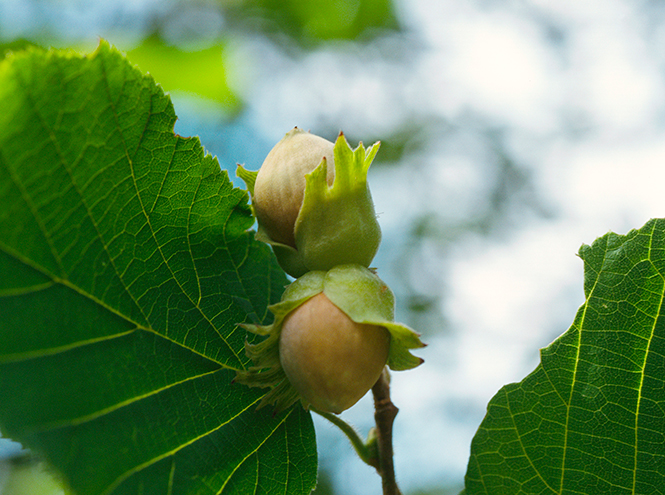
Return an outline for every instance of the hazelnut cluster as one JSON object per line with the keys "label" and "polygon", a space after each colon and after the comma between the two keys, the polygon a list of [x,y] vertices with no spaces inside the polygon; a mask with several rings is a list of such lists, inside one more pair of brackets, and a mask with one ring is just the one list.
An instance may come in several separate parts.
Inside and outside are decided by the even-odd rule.
{"label": "hazelnut cluster", "polygon": [[413,330],[394,321],[394,295],[388,287],[369,267],[379,247],[381,236],[367,180],[367,173],[379,147],[379,142],[365,150],[362,143],[353,151],[341,132],[335,144],[294,127],[270,152],[258,172],[250,172],[239,164],[237,174],[245,181],[252,198],[252,207],[258,222],[257,238],[270,244],[281,267],[296,280],[287,287],[279,303],[268,307],[275,317],[271,325],[241,325],[249,331],[268,337],[259,343],[245,345],[254,366],[237,374],[236,381],[249,385],[271,388],[260,405],[273,404],[281,411],[299,400],[305,406],[326,412],[339,413],[355,404],[377,381],[386,365],[395,370],[412,369],[423,362],[409,352],[424,345]]}

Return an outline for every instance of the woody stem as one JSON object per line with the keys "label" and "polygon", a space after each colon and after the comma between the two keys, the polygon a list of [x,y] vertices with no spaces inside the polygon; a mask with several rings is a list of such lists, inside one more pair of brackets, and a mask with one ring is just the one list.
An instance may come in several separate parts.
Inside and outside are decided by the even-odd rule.
{"label": "woody stem", "polygon": [[383,495],[402,495],[396,482],[393,458],[392,435],[393,424],[399,409],[393,404],[390,398],[389,374],[385,368],[382,375],[372,388],[372,392],[374,397],[377,440],[378,465],[377,470],[382,479]]}

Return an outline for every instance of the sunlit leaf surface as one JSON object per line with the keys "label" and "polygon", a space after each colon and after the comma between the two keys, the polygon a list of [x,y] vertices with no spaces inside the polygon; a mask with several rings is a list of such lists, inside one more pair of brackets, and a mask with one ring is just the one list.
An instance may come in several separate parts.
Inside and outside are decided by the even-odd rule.
{"label": "sunlit leaf surface", "polygon": [[287,281],[267,248],[246,230],[253,224],[245,192],[234,188],[214,158],[205,155],[197,138],[185,139],[173,134],[175,116],[172,105],[152,79],[141,74],[105,43],[90,57],[33,51],[8,57],[0,64],[0,431],[43,454],[79,494],[309,493],[316,478],[316,451],[311,418],[297,406],[273,418],[272,410],[255,411],[262,392],[232,383],[235,371],[249,364],[243,350],[246,334],[235,323],[264,319],[267,305],[277,300]]}
{"label": "sunlit leaf surface", "polygon": [[665,306],[665,220],[652,220],[642,228],[623,236],[609,233],[579,251],[585,265],[585,303],[580,309],[571,328],[541,353],[541,364],[522,382],[504,387],[490,402],[487,415],[473,440],[466,480],[466,494],[660,494],[665,493]]}

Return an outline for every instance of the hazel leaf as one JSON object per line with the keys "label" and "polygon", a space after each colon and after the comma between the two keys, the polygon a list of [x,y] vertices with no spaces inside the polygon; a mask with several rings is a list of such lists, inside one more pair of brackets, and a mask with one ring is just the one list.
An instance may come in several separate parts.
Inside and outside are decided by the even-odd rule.
{"label": "hazel leaf", "polygon": [[246,334],[236,323],[266,319],[268,305],[278,300],[287,281],[269,249],[247,230],[253,223],[245,192],[234,188],[217,161],[205,153],[198,139],[179,137],[172,132],[176,117],[170,100],[151,78],[142,74],[104,41],[95,53],[85,57],[65,52],[33,50],[8,56],[0,65],[0,431],[42,455],[76,494],[84,495],[239,493],[309,494],[315,484],[317,468],[314,432],[310,415],[298,407],[276,416],[255,409],[264,391],[231,384],[236,372],[251,364],[243,352]]}
{"label": "hazel leaf", "polygon": [[472,442],[466,478],[466,493],[470,495],[504,493],[620,493],[649,494],[662,493],[665,485],[665,336],[665,305],[665,219],[655,219],[625,235],[609,233],[579,251],[585,267],[584,285],[585,301],[578,311],[570,328],[541,352],[541,363],[523,381],[504,386],[490,401],[486,415]]}

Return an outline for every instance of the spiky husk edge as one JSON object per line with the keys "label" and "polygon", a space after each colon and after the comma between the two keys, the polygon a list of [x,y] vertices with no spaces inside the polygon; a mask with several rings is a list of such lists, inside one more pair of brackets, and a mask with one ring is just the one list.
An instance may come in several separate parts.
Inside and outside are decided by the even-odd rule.
{"label": "spiky husk edge", "polygon": [[238,325],[256,335],[268,336],[265,340],[255,344],[245,343],[245,350],[247,355],[252,361],[254,365],[247,369],[236,373],[235,382],[242,383],[251,387],[271,388],[258,405],[258,409],[274,403],[276,413],[285,410],[301,399],[303,407],[308,408],[309,404],[302,400],[299,394],[292,386],[288,380],[281,365],[279,354],[279,341],[284,321],[291,312],[308,300],[323,291],[323,284],[324,272],[309,272],[309,273],[290,284],[285,291],[280,302],[268,307],[274,316],[273,324],[268,326],[245,324]]}
{"label": "spiky husk edge", "polygon": [[409,350],[424,347],[419,335],[407,326],[394,322],[394,295],[381,279],[370,270],[359,265],[341,265],[327,272],[317,271],[309,272],[288,286],[280,302],[268,308],[275,316],[273,324],[268,326],[244,324],[239,325],[250,332],[268,338],[256,344],[245,343],[246,354],[253,361],[253,366],[243,371],[238,371],[235,381],[253,387],[272,388],[259,403],[259,408],[274,404],[276,413],[284,410],[300,400],[306,410],[309,406],[289,382],[282,368],[279,355],[279,341],[284,321],[291,312],[315,295],[323,292],[329,300],[357,323],[385,326],[391,336],[390,348],[387,366],[394,371],[402,371],[414,368],[422,364],[423,360],[411,354]]}

